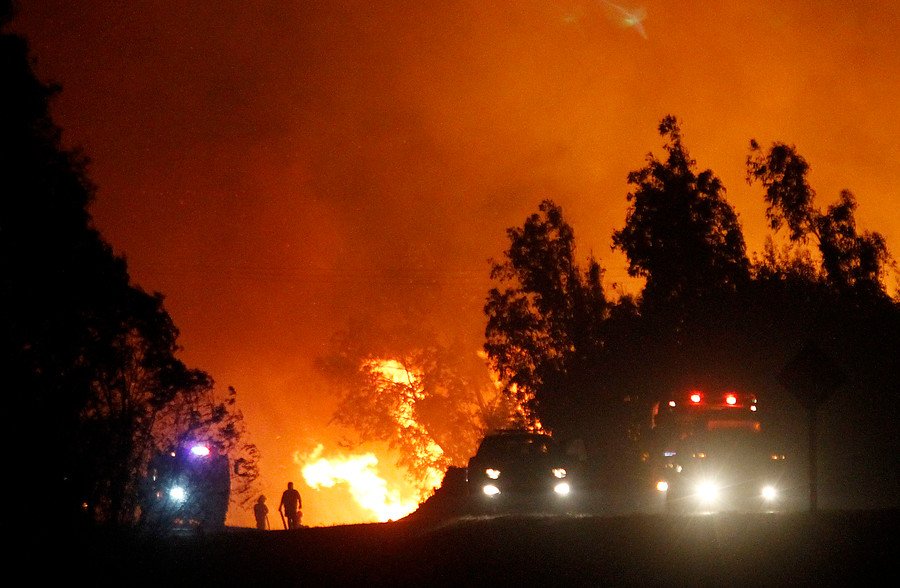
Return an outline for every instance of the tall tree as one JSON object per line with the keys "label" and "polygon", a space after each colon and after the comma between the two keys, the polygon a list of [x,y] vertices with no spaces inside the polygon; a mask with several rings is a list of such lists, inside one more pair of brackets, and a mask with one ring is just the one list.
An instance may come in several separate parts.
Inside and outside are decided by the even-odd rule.
{"label": "tall tree", "polygon": [[[793,145],[777,142],[764,151],[756,141],[751,141],[747,164],[747,181],[764,186],[769,223],[775,231],[787,225],[790,255],[775,255],[772,247],[756,265],[754,284],[763,303],[760,322],[771,324],[778,338],[767,346],[780,364],[771,367],[780,370],[810,342],[822,348],[848,376],[844,385],[819,411],[823,467],[832,477],[840,470],[853,483],[855,495],[871,502],[896,501],[900,495],[900,475],[882,457],[900,452],[900,441],[895,430],[899,412],[897,382],[900,372],[900,303],[888,295],[884,280],[892,263],[885,239],[878,232],[858,231],[855,218],[856,200],[848,190],[841,191],[837,202],[822,210],[815,205],[816,193],[808,181],[809,165]],[[810,242],[815,247],[810,252],[806,247]]]}
{"label": "tall tree", "polygon": [[776,142],[766,151],[753,139],[747,161],[747,183],[759,182],[766,189],[767,215],[771,227],[776,231],[786,224],[790,232],[790,241],[806,243],[811,237],[817,243],[823,269],[828,281],[838,289],[887,299],[884,279],[891,262],[884,237],[880,233],[866,231],[860,234],[857,230],[855,216],[857,201],[849,190],[842,191],[837,202],[829,206],[823,213],[815,205],[815,192],[808,182],[809,165],[793,146]]}
{"label": "tall tree", "polygon": [[16,465],[37,487],[37,501],[46,507],[42,514],[59,522],[77,506],[77,452],[80,411],[87,405],[95,375],[91,359],[105,349],[101,337],[108,332],[103,319],[107,305],[123,297],[128,284],[124,261],[114,255],[91,225],[87,208],[93,197],[93,189],[84,172],[84,157],[60,147],[60,132],[49,116],[49,101],[57,89],[39,82],[31,70],[26,42],[5,32],[0,37],[0,72],[5,98],[0,114],[0,178],[4,195],[0,220],[0,274],[3,312],[2,355],[6,359],[4,381],[8,381],[17,439],[30,439],[14,456],[22,461]]}
{"label": "tall tree", "polygon": [[500,284],[490,290],[485,307],[487,318],[485,350],[507,393],[518,396],[545,425],[551,428],[563,428],[575,422],[579,403],[598,392],[597,356],[602,345],[600,328],[608,306],[601,282],[602,269],[592,257],[583,271],[576,259],[574,232],[563,216],[562,208],[546,199],[539,206],[539,212],[529,216],[521,228],[515,227],[507,230],[510,244],[503,261],[493,263],[491,277]]}
{"label": "tall tree", "polygon": [[626,196],[629,202],[625,226],[613,234],[613,245],[627,255],[629,275],[646,278],[643,296],[645,303],[655,304],[700,297],[715,292],[732,292],[748,279],[749,262],[746,257],[744,240],[736,214],[724,198],[725,188],[711,170],[695,173],[696,162],[690,158],[684,146],[678,120],[673,116],[666,116],[659,125],[659,133],[665,139],[664,150],[668,153],[664,161],[648,154],[646,166],[629,174],[628,181],[635,189]]}
{"label": "tall tree", "polygon": [[[0,274],[0,355],[12,426],[6,447],[11,447],[9,470],[33,485],[33,498],[39,506],[28,525],[59,527],[82,517],[108,522],[128,522],[134,511],[135,483],[154,441],[154,422],[159,411],[211,384],[208,374],[189,369],[176,358],[178,332],[163,306],[161,295],[147,293],[131,283],[125,260],[114,253],[93,225],[88,209],[96,191],[86,175],[86,160],[79,152],[62,148],[60,131],[50,116],[50,100],[59,88],[40,82],[32,70],[25,40],[5,32],[0,35],[0,82],[5,92],[0,112]],[[8,3],[0,4],[0,24],[6,25],[11,14]]]}

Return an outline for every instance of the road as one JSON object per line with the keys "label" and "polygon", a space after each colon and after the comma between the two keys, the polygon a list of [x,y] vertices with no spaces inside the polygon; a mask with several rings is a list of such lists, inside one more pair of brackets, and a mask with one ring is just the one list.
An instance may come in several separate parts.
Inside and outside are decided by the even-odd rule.
{"label": "road", "polygon": [[897,585],[899,510],[778,514],[722,514],[698,516],[635,515],[617,516],[417,516],[391,523],[310,528],[293,531],[266,531],[233,528],[217,534],[156,538],[117,533],[93,533],[74,542],[61,537],[47,536],[41,552],[73,555],[77,563],[67,578],[92,585],[215,586],[384,586],[611,585],[615,586],[760,585]]}

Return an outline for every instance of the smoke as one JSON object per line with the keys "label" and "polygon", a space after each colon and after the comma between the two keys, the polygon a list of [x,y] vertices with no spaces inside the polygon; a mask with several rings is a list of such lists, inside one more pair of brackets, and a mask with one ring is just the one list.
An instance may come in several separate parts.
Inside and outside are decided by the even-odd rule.
{"label": "smoke", "polygon": [[827,201],[847,186],[859,197],[861,227],[882,232],[895,248],[900,234],[891,199],[900,170],[896,108],[900,3],[825,4],[808,14],[799,3],[774,2],[707,7],[668,0],[653,3],[653,33],[647,41],[590,16],[598,2],[474,2],[458,0],[374,2],[270,0],[163,3],[156,0],[73,2],[22,3],[14,26],[30,38],[40,76],[63,84],[54,111],[68,145],[81,145],[93,161],[88,172],[100,189],[92,213],[105,238],[127,257],[133,278],[146,289],[161,291],[180,331],[184,361],[210,372],[220,386],[234,385],[251,436],[262,452],[262,483],[273,493],[295,469],[293,450],[309,440],[330,446],[342,436],[329,425],[335,395],[311,365],[349,318],[401,313],[419,317],[478,348],[482,344],[489,258],[502,255],[507,227],[520,225],[544,197],[558,201],[575,231],[580,255],[596,254],[609,282],[628,283],[622,259],[610,253],[610,234],[624,222],[628,172],[641,166],[646,152],[658,149],[657,122],[668,112],[679,116],[692,157],[721,176],[741,217],[750,250],[760,249],[766,228],[762,195],[745,185],[743,168],[748,138],[794,142],[812,165],[817,193]]}

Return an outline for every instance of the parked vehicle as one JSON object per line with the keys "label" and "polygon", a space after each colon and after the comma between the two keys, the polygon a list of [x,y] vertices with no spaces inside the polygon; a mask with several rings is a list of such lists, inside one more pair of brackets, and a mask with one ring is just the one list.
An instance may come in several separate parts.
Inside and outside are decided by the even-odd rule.
{"label": "parked vehicle", "polygon": [[211,445],[204,443],[191,443],[170,451],[155,455],[151,460],[144,483],[144,491],[141,506],[141,524],[147,528],[159,530],[184,529],[219,529],[224,527],[230,496],[230,470],[227,456],[219,454]]}
{"label": "parked vehicle", "polygon": [[550,435],[520,430],[505,430],[486,436],[481,442],[475,455],[470,459],[466,472],[466,478],[469,495],[477,507],[495,509],[537,509],[566,507],[572,499],[573,482],[571,469],[568,465],[567,457],[557,442]]}

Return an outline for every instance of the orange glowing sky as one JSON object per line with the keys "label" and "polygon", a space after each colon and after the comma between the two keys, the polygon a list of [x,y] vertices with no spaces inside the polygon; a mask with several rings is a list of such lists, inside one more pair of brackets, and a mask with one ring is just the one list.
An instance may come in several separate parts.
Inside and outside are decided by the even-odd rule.
{"label": "orange glowing sky", "polygon": [[[624,222],[627,173],[661,150],[656,125],[666,113],[680,117],[687,147],[702,169],[711,168],[722,178],[743,223],[749,251],[759,250],[766,230],[761,190],[743,182],[748,140],[793,142],[812,165],[811,180],[823,207],[847,187],[857,195],[861,228],[881,231],[895,255],[900,251],[900,218],[896,201],[900,175],[900,3],[886,0],[620,1],[624,7],[646,9],[646,40],[633,28],[618,26],[599,0],[404,0],[218,0],[173,2],[161,0],[22,1],[13,28],[29,38],[40,77],[63,85],[53,111],[68,146],[80,145],[93,161],[88,172],[99,188],[92,212],[97,226],[119,253],[126,254],[133,279],[147,290],[161,291],[181,334],[185,362],[208,371],[220,386],[235,386],[251,435],[262,451],[262,485],[272,508],[289,478],[303,491],[306,524],[353,519],[343,505],[321,503],[302,481],[293,455],[310,453],[321,443],[333,448],[340,434],[328,426],[334,399],[310,364],[351,316],[376,317],[407,306],[480,347],[489,258],[503,253],[506,227],[520,225],[546,196],[561,204],[585,256],[593,251],[607,270],[606,283],[625,281],[624,261],[610,252],[610,234]],[[228,515],[233,522],[251,525],[250,511]]]}

